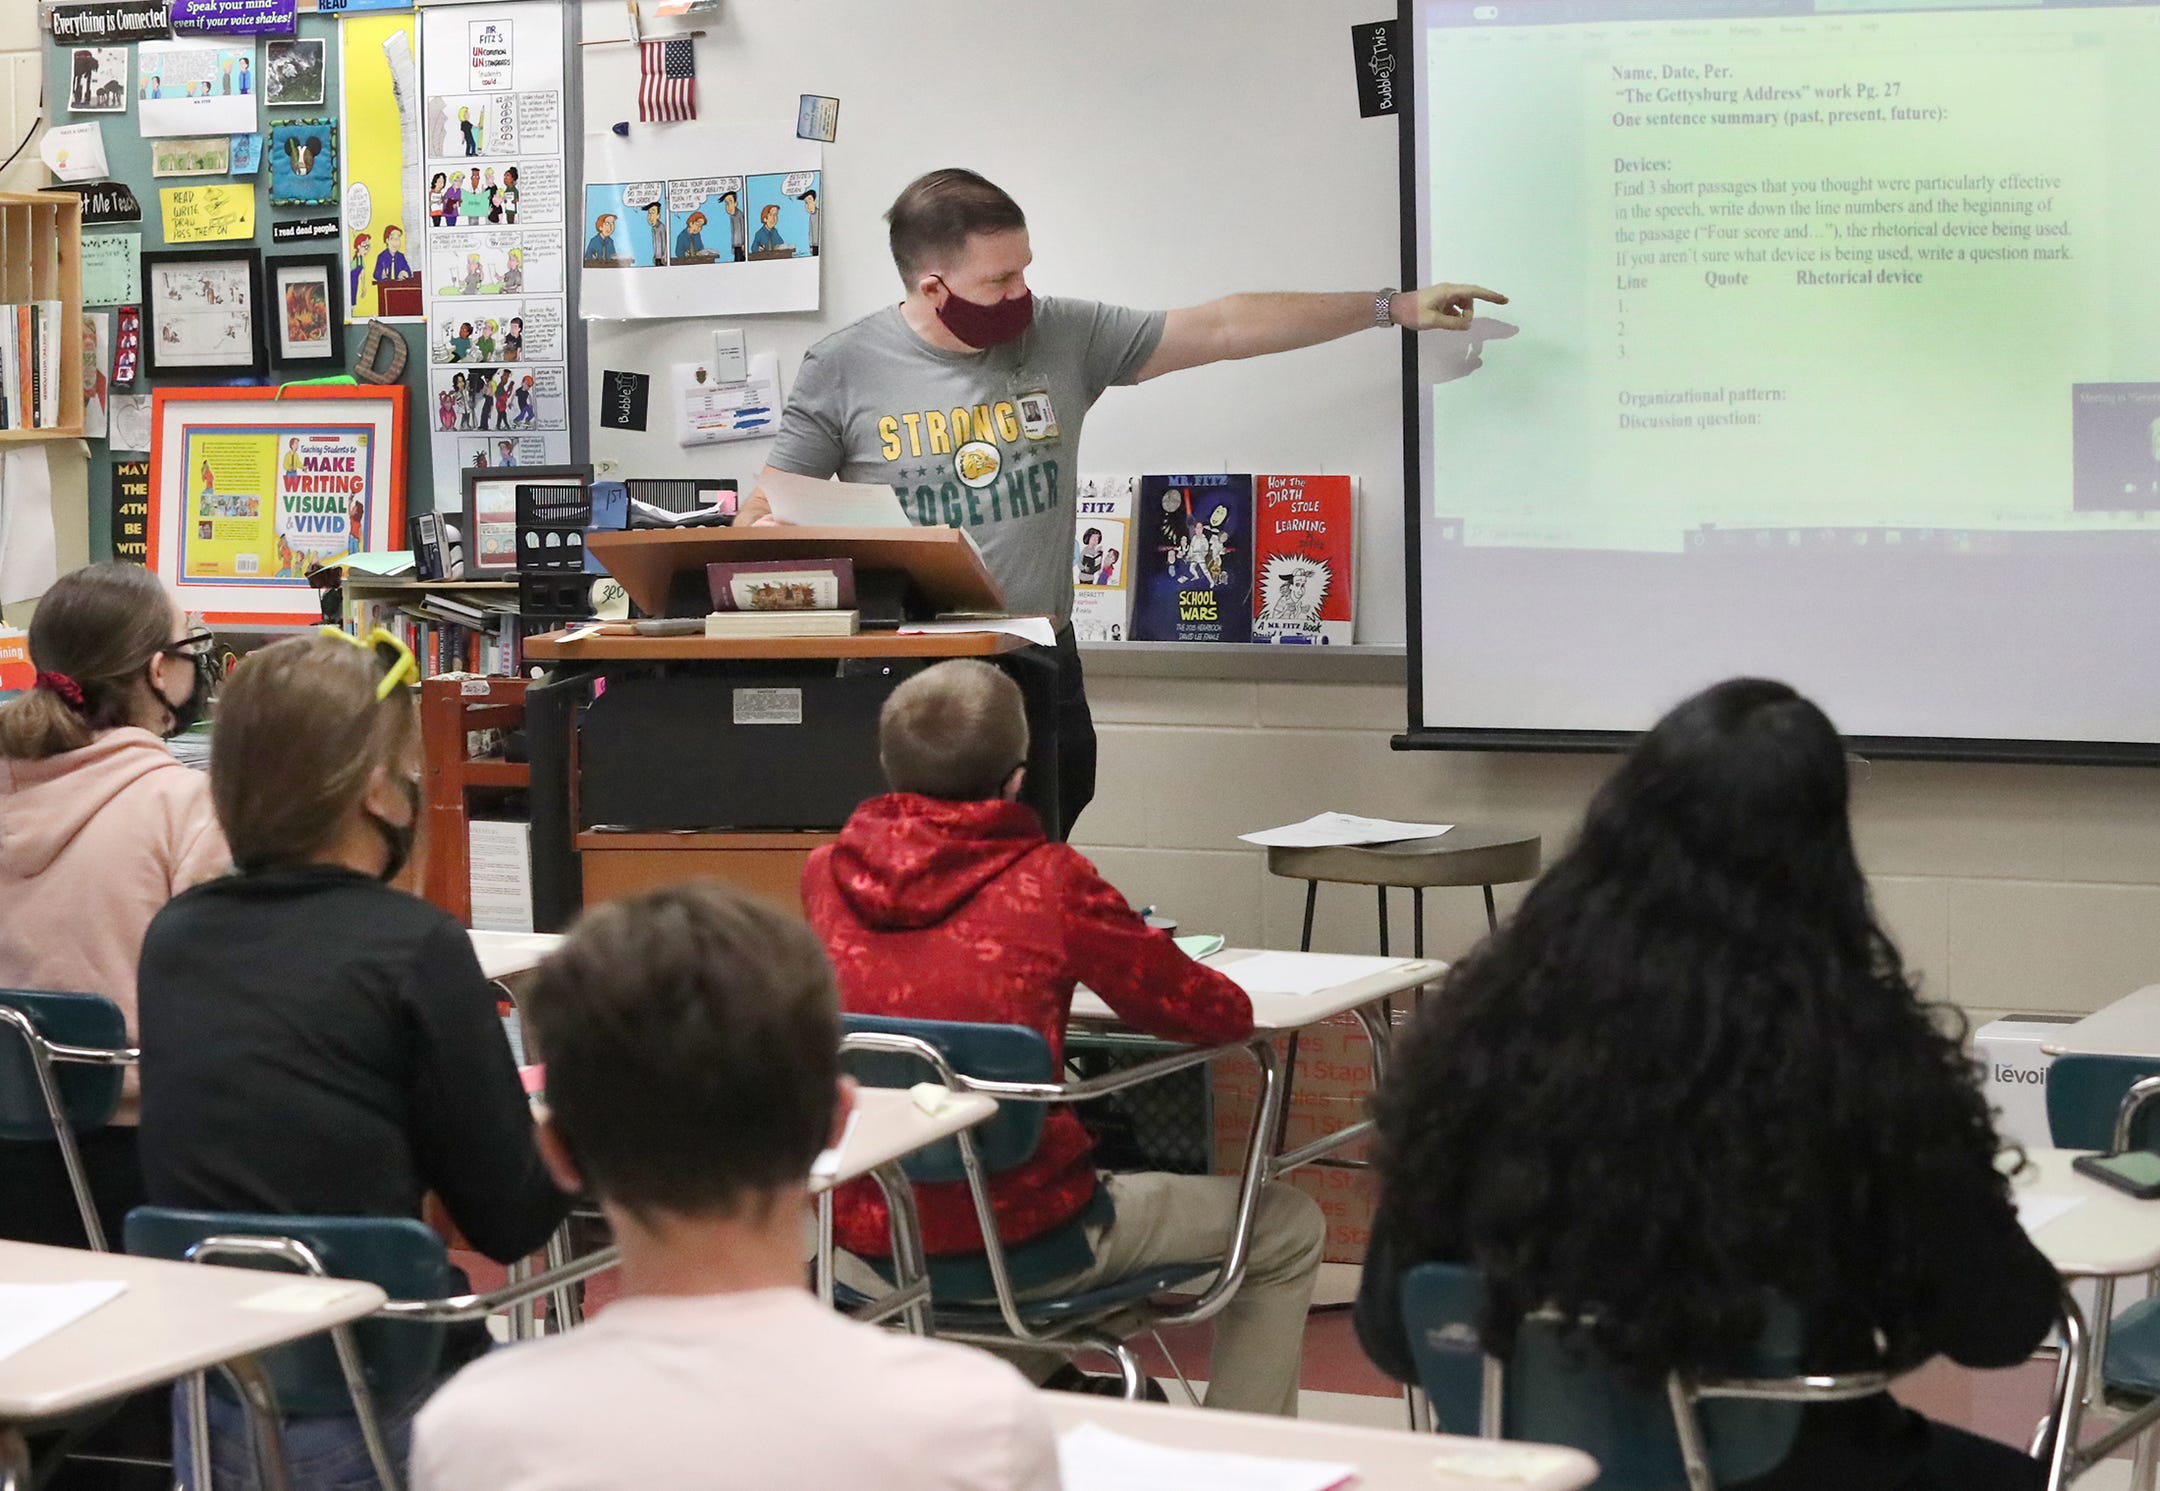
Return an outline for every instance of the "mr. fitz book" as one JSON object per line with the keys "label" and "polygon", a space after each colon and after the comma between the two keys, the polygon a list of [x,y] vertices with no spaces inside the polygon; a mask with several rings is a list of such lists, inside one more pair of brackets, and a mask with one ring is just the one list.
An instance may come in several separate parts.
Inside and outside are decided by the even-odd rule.
{"label": "mr. fitz book", "polygon": [[1127,640],[1131,631],[1133,546],[1129,536],[1140,480],[1137,476],[1083,476],[1079,479],[1075,516],[1073,625],[1077,639],[1084,642],[1117,642]]}
{"label": "mr. fitz book", "polygon": [[1246,642],[1252,632],[1253,550],[1253,484],[1250,475],[1215,474],[1142,477],[1131,544],[1138,553],[1132,634],[1138,640],[1192,642]]}
{"label": "mr. fitz book", "polygon": [[1252,641],[1346,646],[1353,640],[1355,576],[1353,567],[1356,484],[1351,476],[1259,475],[1254,476],[1255,543]]}

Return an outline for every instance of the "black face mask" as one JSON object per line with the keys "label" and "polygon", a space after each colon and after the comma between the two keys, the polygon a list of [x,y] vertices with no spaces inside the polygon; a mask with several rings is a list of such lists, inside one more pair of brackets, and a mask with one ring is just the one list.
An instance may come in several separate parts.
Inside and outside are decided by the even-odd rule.
{"label": "black face mask", "polygon": [[151,690],[165,707],[170,717],[163,738],[170,739],[186,732],[204,718],[217,677],[214,660],[206,653],[193,655],[192,661],[195,677],[194,686],[186,700],[177,703],[164,694],[153,675],[149,676]]}
{"label": "black face mask", "polygon": [[398,780],[409,807],[408,821],[402,825],[394,824],[370,811],[367,815],[388,850],[388,861],[378,877],[384,884],[394,880],[409,862],[419,827],[422,804],[421,786],[417,778],[403,777]]}

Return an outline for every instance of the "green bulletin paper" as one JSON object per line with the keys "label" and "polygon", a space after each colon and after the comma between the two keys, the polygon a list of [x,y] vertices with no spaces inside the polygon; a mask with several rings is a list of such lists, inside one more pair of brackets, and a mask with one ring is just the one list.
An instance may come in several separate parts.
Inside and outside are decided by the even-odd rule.
{"label": "green bulletin paper", "polygon": [[143,237],[139,234],[96,234],[83,236],[82,245],[82,290],[84,303],[89,306],[138,304],[140,300],[140,261]]}

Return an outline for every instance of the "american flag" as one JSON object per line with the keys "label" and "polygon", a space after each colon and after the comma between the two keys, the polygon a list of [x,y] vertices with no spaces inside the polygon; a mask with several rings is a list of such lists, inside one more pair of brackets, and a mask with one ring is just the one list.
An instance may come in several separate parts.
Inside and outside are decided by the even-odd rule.
{"label": "american flag", "polygon": [[695,52],[690,39],[641,40],[640,120],[646,122],[678,122],[697,118]]}

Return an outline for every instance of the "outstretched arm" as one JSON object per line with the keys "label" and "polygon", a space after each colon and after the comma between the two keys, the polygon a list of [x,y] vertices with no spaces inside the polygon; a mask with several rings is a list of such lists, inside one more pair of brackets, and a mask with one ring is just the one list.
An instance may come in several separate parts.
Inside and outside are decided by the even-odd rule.
{"label": "outstretched arm", "polygon": [[[1158,348],[1138,373],[1138,382],[1185,368],[1288,351],[1340,338],[1374,326],[1374,295],[1349,291],[1340,294],[1274,293],[1232,295],[1203,305],[1169,312]],[[1468,329],[1479,300],[1506,305],[1507,296],[1475,285],[1442,284],[1393,294],[1389,313],[1394,324],[1412,330]]]}

